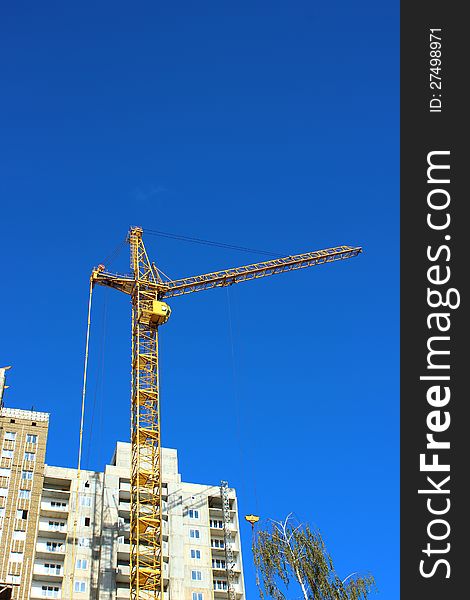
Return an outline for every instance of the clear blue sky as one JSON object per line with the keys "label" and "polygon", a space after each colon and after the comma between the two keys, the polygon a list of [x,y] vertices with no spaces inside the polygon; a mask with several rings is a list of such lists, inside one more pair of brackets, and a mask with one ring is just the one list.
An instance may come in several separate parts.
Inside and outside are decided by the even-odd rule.
{"label": "clear blue sky", "polygon": [[[1,185],[2,337],[0,364],[13,364],[6,404],[52,413],[47,459],[50,464],[76,465],[89,270],[112,253],[132,225],[285,253],[313,250],[337,244],[362,244],[365,253],[357,259],[231,287],[172,300],[172,320],[161,331],[163,445],[178,448],[182,475],[188,481],[217,484],[223,478],[238,489],[241,513],[258,512],[264,518],[281,518],[289,512],[321,529],[340,574],[369,569],[376,577],[383,600],[398,598],[399,443],[398,354],[398,221],[399,213],[398,2],[209,2],[69,3],[3,3],[1,10]],[[126,296],[99,288],[95,296],[83,466],[99,470],[111,457],[115,441],[129,438],[130,305]],[[261,256],[149,237],[146,243],[153,259],[172,278],[258,261]],[[251,559],[249,525],[242,523],[248,600],[257,598]],[[110,268],[128,271],[126,246]]]}

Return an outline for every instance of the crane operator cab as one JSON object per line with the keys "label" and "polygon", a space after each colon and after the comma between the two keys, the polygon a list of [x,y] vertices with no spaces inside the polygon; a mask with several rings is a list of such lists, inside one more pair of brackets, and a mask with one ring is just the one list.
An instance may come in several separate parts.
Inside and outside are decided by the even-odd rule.
{"label": "crane operator cab", "polygon": [[163,324],[167,322],[169,318],[171,313],[171,309],[167,303],[156,300],[153,300],[149,310],[143,310],[142,316],[146,321],[148,318],[149,325],[154,326],[158,326]]}

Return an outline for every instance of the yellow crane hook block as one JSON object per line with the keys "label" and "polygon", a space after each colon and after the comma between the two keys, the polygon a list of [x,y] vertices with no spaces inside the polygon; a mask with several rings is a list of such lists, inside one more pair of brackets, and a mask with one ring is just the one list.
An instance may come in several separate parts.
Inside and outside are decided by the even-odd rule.
{"label": "yellow crane hook block", "polygon": [[245,516],[245,520],[248,521],[254,528],[255,523],[257,523],[261,517],[251,514]]}

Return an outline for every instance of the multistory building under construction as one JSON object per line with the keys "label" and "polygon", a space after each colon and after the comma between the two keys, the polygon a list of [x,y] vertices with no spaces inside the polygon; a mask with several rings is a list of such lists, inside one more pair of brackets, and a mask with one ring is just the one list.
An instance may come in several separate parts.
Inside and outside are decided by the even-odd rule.
{"label": "multistory building under construction", "polygon": [[[0,594],[3,587],[14,600],[54,598],[85,600],[117,600],[129,598],[130,550],[130,473],[131,447],[129,443],[118,442],[111,463],[101,472],[72,469],[44,464],[49,417],[47,413],[7,408],[2,408],[0,414]],[[162,453],[164,600],[222,600],[230,596],[240,600],[245,599],[236,491],[223,485],[214,486],[182,482],[178,469],[177,450],[163,448]]]}

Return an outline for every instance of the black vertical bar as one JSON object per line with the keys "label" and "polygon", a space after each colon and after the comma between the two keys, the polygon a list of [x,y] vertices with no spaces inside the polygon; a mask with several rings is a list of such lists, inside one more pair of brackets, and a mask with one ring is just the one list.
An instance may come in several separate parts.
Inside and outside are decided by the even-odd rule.
{"label": "black vertical bar", "polygon": [[465,163],[469,154],[465,138],[469,119],[464,106],[469,68],[468,36],[463,3],[430,1],[403,2],[401,8],[401,537],[401,599],[443,600],[468,597],[466,584],[469,571],[467,488],[470,470],[466,463],[469,457],[470,421],[465,418],[470,400],[466,387],[467,355],[466,340],[468,329],[464,316],[467,294],[465,275],[466,257],[466,241],[470,236],[467,214],[470,197],[465,182],[469,168]]}

